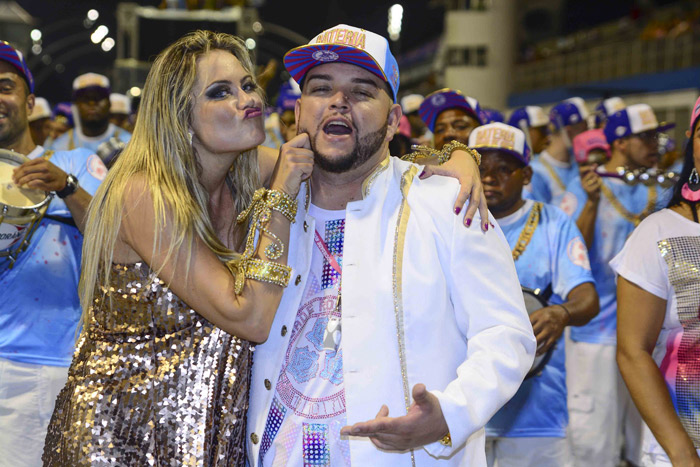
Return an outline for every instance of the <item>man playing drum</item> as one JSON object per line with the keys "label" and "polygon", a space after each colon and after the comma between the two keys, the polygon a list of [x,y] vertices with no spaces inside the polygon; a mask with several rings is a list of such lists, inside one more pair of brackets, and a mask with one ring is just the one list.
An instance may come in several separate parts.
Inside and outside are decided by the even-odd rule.
{"label": "man playing drum", "polygon": [[[106,173],[106,168],[98,157],[85,149],[58,152],[46,151],[32,141],[28,120],[35,103],[33,79],[22,54],[7,43],[0,41],[0,169],[1,196],[11,192],[43,197],[49,192],[55,194],[31,239],[26,250],[18,254],[13,265],[5,250],[0,253],[0,383],[0,466],[19,466],[40,465],[46,429],[56,396],[65,383],[74,345],[81,309],[77,292],[82,243],[81,231],[87,206]],[[0,231],[9,235],[25,228],[9,222],[6,215]],[[22,164],[11,163],[24,155],[29,161]],[[11,201],[0,199],[0,210]]]}
{"label": "man playing drum", "polygon": [[528,376],[516,394],[491,420],[486,428],[487,439],[486,448],[488,465],[509,466],[567,466],[572,464],[565,436],[568,421],[564,342],[562,334],[567,325],[580,326],[592,319],[598,313],[598,300],[589,264],[587,251],[577,227],[564,212],[553,206],[521,198],[523,186],[530,182],[532,170],[529,166],[530,153],[522,130],[500,123],[492,123],[477,128],[470,134],[469,145],[483,155],[481,167],[482,181],[489,209],[498,221],[512,250],[518,276],[522,286],[551,296],[551,305],[528,311],[538,345],[537,355],[543,355],[553,349],[549,359],[539,372]]}

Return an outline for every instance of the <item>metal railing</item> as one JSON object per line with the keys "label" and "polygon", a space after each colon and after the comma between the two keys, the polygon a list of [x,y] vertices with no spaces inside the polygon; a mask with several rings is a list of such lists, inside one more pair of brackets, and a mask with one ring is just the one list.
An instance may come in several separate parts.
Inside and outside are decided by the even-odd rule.
{"label": "metal railing", "polygon": [[587,48],[583,50],[573,51],[527,63],[516,64],[513,85],[513,92],[520,92],[617,79],[642,74],[666,72],[700,65],[700,30],[673,38],[665,38],[653,40],[640,40],[613,42]]}

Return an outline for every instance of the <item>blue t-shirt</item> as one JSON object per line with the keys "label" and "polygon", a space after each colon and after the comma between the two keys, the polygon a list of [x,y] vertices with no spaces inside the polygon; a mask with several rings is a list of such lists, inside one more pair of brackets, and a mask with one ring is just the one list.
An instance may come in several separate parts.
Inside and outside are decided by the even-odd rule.
{"label": "blue t-shirt", "polygon": [[[521,285],[533,289],[546,289],[551,282],[553,293],[550,303],[563,303],[572,289],[581,284],[593,281],[586,248],[581,235],[575,224],[564,212],[552,205],[543,204],[540,214],[540,220],[526,249],[515,262],[516,269]],[[551,358],[540,373],[525,380],[514,397],[496,413],[486,427],[487,436],[512,437],[564,437],[568,421],[564,342],[561,337],[556,344]],[[515,213],[497,220],[510,246],[514,248],[531,212],[534,202],[528,200],[524,206]]]}
{"label": "blue t-shirt", "polygon": [[[601,192],[592,247],[589,252],[592,270],[600,302],[600,313],[585,326],[571,328],[570,335],[573,341],[610,345],[616,345],[616,287],[615,274],[609,265],[610,260],[621,251],[627,238],[634,229],[635,224],[625,218]],[[612,178],[603,178],[603,182],[610,190],[613,195],[631,215],[637,215],[643,212],[650,201],[650,187],[642,184],[628,185],[621,180]],[[560,207],[576,221],[579,216],[587,198],[578,176],[569,186],[569,191],[561,198]],[[656,201],[653,205],[652,212],[660,209],[667,204],[670,192],[660,190],[657,186],[653,186]]]}
{"label": "blue t-shirt", "polygon": [[542,151],[531,163],[533,174],[530,184],[524,187],[523,194],[525,198],[546,203],[555,203],[563,195],[566,190],[565,188],[579,175],[577,163],[565,164],[552,158],[547,151]]}
{"label": "blue t-shirt", "polygon": [[[65,202],[55,196],[50,203],[47,213],[38,226],[26,250],[19,255],[13,269],[7,269],[7,263],[0,261],[0,345],[0,357],[16,361],[35,364],[59,366],[70,366],[76,338],[76,330],[81,314],[81,308],[77,291],[79,278],[83,236],[76,227],[45,217],[52,216],[73,220]],[[55,152],[49,161],[65,172],[77,176],[80,187],[93,195],[108,171],[98,156],[85,149],[76,150]],[[32,160],[44,153],[43,148],[38,147],[27,156]]]}
{"label": "blue t-shirt", "polygon": [[110,123],[107,130],[104,134],[97,137],[90,137],[82,134],[74,128],[68,131],[55,140],[48,149],[52,149],[58,151],[65,151],[77,148],[83,148],[87,149],[92,153],[96,153],[100,145],[111,138],[115,137],[126,144],[131,139],[131,133],[111,123]]}

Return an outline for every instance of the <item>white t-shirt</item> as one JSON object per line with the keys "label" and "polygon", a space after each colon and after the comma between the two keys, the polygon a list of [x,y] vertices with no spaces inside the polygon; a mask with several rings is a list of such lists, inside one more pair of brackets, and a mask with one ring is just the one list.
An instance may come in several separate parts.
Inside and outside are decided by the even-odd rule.
{"label": "white t-shirt", "polygon": [[[700,225],[669,209],[663,209],[641,222],[628,239],[623,249],[610,263],[611,268],[619,275],[667,302],[663,325],[652,355],[666,383],[675,409],[683,425],[696,447],[700,447],[700,366],[697,362],[700,358]],[[668,462],[668,457],[655,439],[646,425],[642,449],[654,459]]]}
{"label": "white t-shirt", "polygon": [[[322,252],[323,246],[317,243],[313,249],[310,272],[303,298],[297,314],[261,442],[260,464],[265,466],[350,465],[349,440],[340,438],[340,429],[346,425],[346,413],[342,358],[342,347],[340,321],[342,307],[336,308],[340,279],[340,275],[332,263],[325,258]],[[316,219],[316,231],[327,247],[327,252],[337,262],[337,266],[342,268],[344,237],[345,211],[327,211],[311,205],[308,213]]]}

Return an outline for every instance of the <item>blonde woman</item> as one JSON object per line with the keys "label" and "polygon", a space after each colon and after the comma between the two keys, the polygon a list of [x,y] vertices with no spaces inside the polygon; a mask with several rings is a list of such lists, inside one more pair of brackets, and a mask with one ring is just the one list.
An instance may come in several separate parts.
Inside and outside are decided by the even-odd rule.
{"label": "blonde woman", "polygon": [[[48,432],[43,458],[46,465],[237,465],[244,462],[244,437],[252,343],[265,340],[289,274],[286,262],[290,220],[294,218],[295,198],[302,180],[308,177],[314,164],[306,135],[299,135],[283,147],[269,190],[255,190],[261,185],[255,148],[264,138],[262,115],[263,101],[247,51],[239,38],[200,30],[186,36],[164,50],[155,61],[145,85],[140,116],[131,141],[96,195],[88,215],[80,287],[83,310],[83,329],[69,373],[69,381],[58,398]],[[253,200],[249,220],[236,224],[236,219]],[[248,224],[252,232],[246,242]]]}

